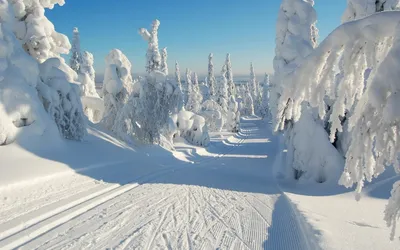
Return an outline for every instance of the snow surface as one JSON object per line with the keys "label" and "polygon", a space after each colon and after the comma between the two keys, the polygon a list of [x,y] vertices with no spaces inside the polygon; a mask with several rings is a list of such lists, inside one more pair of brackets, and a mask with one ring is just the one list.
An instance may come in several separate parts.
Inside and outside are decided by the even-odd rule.
{"label": "snow surface", "polygon": [[25,249],[239,249],[399,249],[400,242],[389,242],[389,230],[380,219],[369,214],[381,214],[391,185],[396,179],[385,180],[365,190],[361,205],[354,201],[351,192],[337,186],[324,188],[325,192],[318,192],[319,188],[275,181],[273,167],[282,163],[283,152],[280,138],[273,136],[266,123],[257,118],[244,118],[241,123],[241,131],[237,134],[223,132],[213,133],[208,148],[190,146],[184,141],[176,142],[177,151],[169,152],[157,146],[134,148],[116,139],[94,126],[89,127],[87,140],[83,142],[67,141],[56,142],[53,137],[35,137],[39,140],[0,147],[0,184],[0,249],[9,249],[21,247]]}

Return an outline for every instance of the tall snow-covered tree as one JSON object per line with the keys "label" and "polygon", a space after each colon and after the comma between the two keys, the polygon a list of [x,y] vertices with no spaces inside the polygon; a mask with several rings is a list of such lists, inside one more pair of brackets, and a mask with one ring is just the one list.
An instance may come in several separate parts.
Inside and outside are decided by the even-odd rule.
{"label": "tall snow-covered tree", "polygon": [[239,132],[240,126],[240,113],[239,109],[238,104],[234,96],[232,96],[229,98],[228,105],[228,110],[227,121],[225,126],[228,131],[236,133]]}
{"label": "tall snow-covered tree", "polygon": [[228,96],[235,96],[236,94],[236,88],[235,84],[233,80],[233,75],[231,61],[229,52],[226,56],[226,62],[225,60],[226,70],[227,70],[226,75],[228,86]]}
{"label": "tall snow-covered tree", "polygon": [[80,36],[79,31],[77,27],[76,26],[73,30],[72,46],[71,51],[71,55],[69,64],[72,69],[76,72],[79,73],[82,62],[82,57],[80,45]]}
{"label": "tall snow-covered tree", "polygon": [[260,109],[260,113],[262,118],[268,118],[269,116],[270,111],[269,108],[269,91],[270,85],[269,87],[270,79],[269,81],[269,76],[266,72],[264,79],[263,86],[262,100]]}
{"label": "tall snow-covered tree", "polygon": [[146,73],[150,73],[156,70],[160,70],[161,64],[161,56],[159,51],[158,38],[158,30],[160,23],[158,19],[154,20],[152,24],[152,28],[150,32],[146,29],[144,28],[139,29],[139,33],[142,37],[144,40],[148,42],[148,47],[146,55],[147,60],[146,65]]}
{"label": "tall snow-covered tree", "polygon": [[220,77],[216,87],[216,100],[217,102],[221,107],[224,113],[223,115],[226,116],[228,109],[228,84],[226,76],[227,72],[227,68],[226,65],[223,65],[221,72],[221,77]]}
{"label": "tall snow-covered tree", "polygon": [[167,49],[166,47],[162,49],[161,57],[161,61],[160,70],[162,72],[166,75],[168,75],[169,71],[168,73],[167,57],[168,59]]}
{"label": "tall snow-covered tree", "polygon": [[254,70],[253,63],[251,63],[250,66],[250,74],[249,89],[250,93],[252,96],[255,111],[259,112],[260,100],[259,96],[260,97],[259,93],[258,84]]}
{"label": "tall snow-covered tree", "polygon": [[188,86],[188,101],[186,105],[186,110],[196,113],[200,112],[201,107],[202,97],[200,93],[199,87],[197,74],[193,72],[193,77],[192,79],[192,74],[190,70],[188,68],[186,71],[186,82]]}
{"label": "tall snow-covered tree", "polygon": [[178,107],[178,111],[184,110],[185,106],[185,102],[184,101],[185,99],[182,87],[181,80],[181,75],[179,65],[177,61],[175,63],[175,80],[180,93],[178,94],[180,95],[179,100]]}
{"label": "tall snow-covered tree", "polygon": [[213,59],[213,55],[214,54],[210,53],[208,59],[209,60],[208,65],[208,73],[206,81],[209,89],[209,96],[205,99],[213,99],[215,95],[216,79],[214,73],[214,67],[212,59]]}
{"label": "tall snow-covered tree", "polygon": [[131,74],[131,64],[127,57],[118,49],[114,49],[106,56],[105,61],[106,66],[105,71],[102,92],[103,90],[104,108],[104,112],[102,122],[103,126],[108,129],[112,130],[115,123],[117,115],[121,110],[128,100],[129,96],[133,89],[133,82]]}

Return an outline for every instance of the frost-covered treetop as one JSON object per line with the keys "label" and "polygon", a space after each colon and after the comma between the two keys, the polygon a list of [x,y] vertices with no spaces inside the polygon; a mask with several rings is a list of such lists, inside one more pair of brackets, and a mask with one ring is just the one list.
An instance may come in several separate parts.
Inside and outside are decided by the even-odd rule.
{"label": "frost-covered treetop", "polygon": [[234,85],[233,77],[232,66],[230,58],[230,54],[228,53],[227,52],[226,59],[225,63],[227,72],[226,71],[226,76],[228,84],[228,95],[231,96],[236,94],[235,83]]}
{"label": "frost-covered treetop", "polygon": [[393,10],[397,10],[400,9],[400,0],[347,0],[347,7],[342,17],[342,23],[346,22],[359,19],[368,16],[377,12]]}
{"label": "frost-covered treetop", "polygon": [[166,75],[168,75],[169,72],[168,69],[167,61],[168,57],[167,49],[165,46],[162,50],[161,59],[161,64],[160,71],[164,73]]}
{"label": "frost-covered treetop", "polygon": [[152,28],[151,32],[144,28],[139,29],[139,33],[142,37],[144,40],[148,42],[148,47],[146,55],[147,59],[146,68],[146,73],[150,73],[156,70],[160,70],[161,60],[161,56],[159,51],[158,38],[158,30],[160,23],[157,19],[155,20],[154,20],[152,24]]}
{"label": "frost-covered treetop", "polygon": [[208,58],[209,60],[208,66],[208,70],[207,83],[209,88],[210,96],[213,96],[215,93],[215,83],[216,81],[214,73],[214,66],[212,61],[213,57],[213,53],[210,53]]}
{"label": "frost-covered treetop", "polygon": [[276,45],[274,63],[275,74],[278,75],[281,73],[290,72],[294,70],[301,62],[303,58],[310,54],[316,46],[317,42],[318,31],[315,25],[317,16],[313,6],[315,1],[309,0],[283,0],[279,11],[276,29]]}

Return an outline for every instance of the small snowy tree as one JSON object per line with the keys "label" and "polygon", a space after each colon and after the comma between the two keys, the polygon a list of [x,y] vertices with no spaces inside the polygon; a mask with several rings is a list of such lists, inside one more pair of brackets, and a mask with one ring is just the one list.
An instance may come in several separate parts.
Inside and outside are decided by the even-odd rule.
{"label": "small snowy tree", "polygon": [[80,46],[80,36],[78,28],[75,27],[73,30],[72,48],[71,51],[70,66],[75,72],[79,73],[82,62],[82,56]]}
{"label": "small snowy tree", "polygon": [[132,91],[133,87],[133,82],[131,74],[131,64],[127,57],[118,49],[112,49],[105,59],[106,66],[105,71],[102,92],[103,90],[104,108],[104,112],[102,121],[101,121],[105,128],[112,130],[113,127],[116,120],[117,115],[128,100],[129,96]]}
{"label": "small snowy tree", "polygon": [[230,58],[230,54],[228,53],[226,56],[226,62],[225,60],[226,70],[227,70],[226,75],[228,87],[228,95],[229,97],[234,96],[236,96],[236,87],[234,82],[233,79],[232,67]]}
{"label": "small snowy tree", "polygon": [[154,20],[152,24],[152,28],[150,32],[147,29],[143,28],[140,29],[139,32],[143,39],[148,42],[148,47],[146,55],[147,60],[146,65],[146,73],[150,73],[156,70],[160,70],[161,64],[161,56],[159,51],[158,38],[158,30],[160,23],[157,19],[155,20]]}
{"label": "small snowy tree", "polygon": [[213,99],[215,95],[215,89],[216,81],[214,73],[214,66],[212,61],[213,57],[213,55],[214,54],[210,53],[208,59],[209,59],[208,66],[208,74],[206,80],[207,85],[209,89],[209,96],[208,96],[205,98],[206,100],[211,99]]}
{"label": "small snowy tree", "polygon": [[263,85],[263,89],[262,100],[260,109],[260,113],[262,118],[269,118],[269,112],[270,114],[269,107],[269,81],[269,75],[267,74],[265,74]]}
{"label": "small snowy tree", "polygon": [[243,104],[242,108],[241,113],[243,116],[250,116],[254,115],[254,108],[253,99],[249,89],[249,84],[247,83],[246,82],[244,95],[243,98]]}
{"label": "small snowy tree", "polygon": [[239,109],[238,104],[234,96],[230,96],[229,101],[228,106],[229,104],[228,113],[226,127],[228,131],[236,133],[239,132],[240,126],[240,113]]}
{"label": "small snowy tree", "polygon": [[169,71],[168,73],[167,57],[168,59],[167,49],[166,47],[162,49],[161,57],[161,61],[160,70],[162,72],[166,75],[168,75]]}

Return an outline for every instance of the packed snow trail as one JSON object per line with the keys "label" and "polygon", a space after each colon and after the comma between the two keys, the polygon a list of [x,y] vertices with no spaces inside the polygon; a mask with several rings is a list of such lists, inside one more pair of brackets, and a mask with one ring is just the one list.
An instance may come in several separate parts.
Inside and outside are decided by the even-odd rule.
{"label": "packed snow trail", "polygon": [[[272,175],[272,166],[277,147],[261,119],[243,119],[241,132],[237,136],[226,138],[214,138],[207,149],[185,146],[179,146],[180,156],[184,155],[190,163],[176,160],[174,167],[154,168],[150,166],[131,166],[127,163],[117,163],[78,174],[63,177],[47,188],[45,183],[29,196],[2,205],[0,212],[0,249],[20,248],[25,249],[171,249],[315,249],[305,230],[298,214],[285,196],[281,192]],[[95,175],[98,171],[109,172],[111,182],[96,180]],[[137,171],[144,173],[132,177],[129,173]]]}

